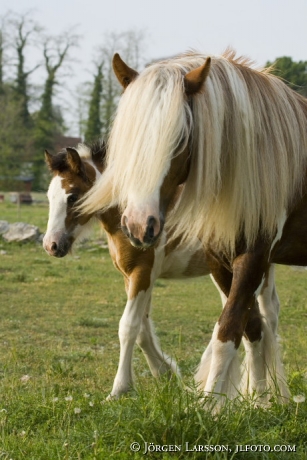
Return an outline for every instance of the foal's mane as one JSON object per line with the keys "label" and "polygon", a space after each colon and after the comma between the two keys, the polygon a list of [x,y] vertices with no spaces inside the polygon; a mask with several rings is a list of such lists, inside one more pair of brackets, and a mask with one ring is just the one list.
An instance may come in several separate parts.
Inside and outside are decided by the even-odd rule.
{"label": "foal's mane", "polygon": [[307,156],[307,101],[289,88],[278,78],[265,69],[255,69],[247,58],[236,57],[234,51],[228,50],[222,55],[213,57],[210,71],[202,92],[196,95],[189,101],[184,92],[183,75],[204,63],[206,56],[195,52],[189,52],[175,58],[155,63],[146,68],[126,89],[120,101],[109,140],[106,172],[94,187],[84,205],[84,209],[92,211],[117,204],[125,207],[128,197],[146,199],[161,183],[168,169],[173,155],[178,153],[178,145],[191,145],[191,165],[189,175],[180,198],[168,219],[168,225],[175,226],[188,237],[200,235],[205,243],[214,235],[215,241],[233,252],[238,236],[244,236],[248,246],[252,245],[260,231],[271,238],[279,222],[301,189]]}

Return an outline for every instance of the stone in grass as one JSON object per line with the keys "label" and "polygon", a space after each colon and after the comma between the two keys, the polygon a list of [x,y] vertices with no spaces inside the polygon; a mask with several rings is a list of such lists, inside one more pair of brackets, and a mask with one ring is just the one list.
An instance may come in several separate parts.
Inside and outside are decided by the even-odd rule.
{"label": "stone in grass", "polygon": [[8,242],[22,242],[37,241],[40,235],[38,227],[28,224],[19,222],[9,225],[9,230],[1,235]]}
{"label": "stone in grass", "polygon": [[0,221],[0,235],[4,234],[5,233],[9,230],[9,223],[7,221],[1,220]]}

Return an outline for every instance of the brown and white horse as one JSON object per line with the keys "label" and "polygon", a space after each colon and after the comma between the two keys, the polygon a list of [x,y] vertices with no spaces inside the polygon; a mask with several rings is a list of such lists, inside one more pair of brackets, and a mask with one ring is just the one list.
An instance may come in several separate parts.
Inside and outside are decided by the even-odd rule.
{"label": "brown and white horse", "polygon": [[155,243],[162,232],[168,206],[176,192],[178,183],[185,182],[183,190],[174,207],[167,217],[167,225],[174,229],[174,238],[179,232],[187,242],[191,236],[199,235],[206,249],[207,259],[213,277],[228,299],[213,332],[211,354],[207,361],[207,372],[197,374],[205,393],[220,392],[244,334],[256,350],[262,339],[260,323],[251,322],[256,306],[256,298],[264,285],[264,279],[271,263],[307,266],[307,101],[266,69],[257,70],[245,59],[237,57],[230,51],[221,56],[209,57],[193,52],[152,64],[139,74],[125,64],[118,55],[114,56],[113,65],[116,75],[125,89],[120,101],[110,136],[106,172],[90,192],[82,207],[84,212],[92,212],[117,204],[122,210],[122,227],[133,243],[145,248]]}
{"label": "brown and white horse", "polygon": [[[164,230],[160,239],[152,248],[141,250],[131,246],[129,239],[122,232],[120,226],[120,213],[116,206],[96,215],[107,235],[110,253],[115,267],[123,274],[127,296],[127,303],[119,325],[120,353],[119,364],[110,397],[117,397],[128,390],[132,385],[132,353],[136,341],[143,351],[154,376],[170,371],[179,374],[176,362],[161,351],[150,317],[152,289],[157,278],[170,278],[185,279],[209,274],[207,255],[197,238],[187,244],[179,244],[180,238],[170,241]],[[94,220],[92,215],[81,215],[76,212],[76,204],[104,173],[105,163],[105,148],[102,143],[90,146],[79,145],[77,149],[68,148],[55,155],[46,154],[46,161],[53,175],[48,192],[50,206],[48,226],[43,245],[48,254],[57,257],[62,257],[66,255],[75,241],[85,235]],[[288,395],[277,344],[277,330],[279,303],[274,284],[274,270],[273,265],[266,277],[266,281],[259,295],[260,316],[255,312],[254,322],[260,321],[263,335],[262,341],[255,345],[246,338],[244,342],[246,353],[244,368],[244,375],[241,382],[239,362],[234,360],[231,369],[231,381],[225,381],[220,390],[231,396],[236,388],[251,393],[257,389],[260,394],[278,385],[280,394],[284,397]],[[213,348],[213,342],[211,341],[199,367],[198,373],[201,377],[206,372]],[[223,302],[226,297],[221,293]]]}

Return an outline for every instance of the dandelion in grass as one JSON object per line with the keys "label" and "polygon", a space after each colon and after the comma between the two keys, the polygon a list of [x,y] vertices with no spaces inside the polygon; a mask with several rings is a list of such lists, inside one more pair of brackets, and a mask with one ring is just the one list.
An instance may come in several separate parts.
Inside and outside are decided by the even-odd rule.
{"label": "dandelion in grass", "polygon": [[84,393],[84,398],[86,398],[86,399],[90,397],[90,394],[86,393]]}
{"label": "dandelion in grass", "polygon": [[297,395],[293,396],[293,398],[294,402],[298,404],[301,403],[305,402],[305,395],[304,395],[300,394],[302,395]]}
{"label": "dandelion in grass", "polygon": [[91,407],[95,406],[94,405],[94,404],[91,400],[89,403],[90,408]]}
{"label": "dandelion in grass", "polygon": [[301,394],[299,395],[294,395],[293,397],[293,401],[297,404],[296,407],[295,417],[297,417],[298,413],[298,410],[299,404],[305,402],[305,395]]}
{"label": "dandelion in grass", "polygon": [[70,394],[69,396],[65,397],[65,401],[70,402],[74,399],[73,398]]}
{"label": "dandelion in grass", "polygon": [[81,413],[81,409],[77,407],[74,408],[74,413],[76,414],[80,414]]}

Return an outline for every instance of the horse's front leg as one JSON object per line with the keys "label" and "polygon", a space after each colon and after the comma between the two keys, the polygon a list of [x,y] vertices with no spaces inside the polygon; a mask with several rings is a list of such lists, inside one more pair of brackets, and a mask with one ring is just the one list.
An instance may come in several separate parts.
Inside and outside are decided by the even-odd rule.
{"label": "horse's front leg", "polygon": [[130,275],[129,280],[125,279],[126,290],[128,298],[124,311],[119,323],[120,358],[117,372],[114,381],[112,390],[107,399],[116,398],[130,390],[133,385],[132,360],[134,346],[141,327],[142,322],[146,307],[150,302],[152,289],[152,285],[150,277],[152,270],[136,270]]}
{"label": "horse's front leg", "polygon": [[[217,338],[217,334],[218,324],[216,324],[210,341],[203,354],[194,378],[199,390],[204,390],[208,385],[208,379],[212,377],[212,368],[217,372],[215,358],[216,360],[216,349],[218,345]],[[237,393],[240,383],[240,363],[236,352],[229,355],[229,364],[221,369],[221,373],[223,374],[220,384],[219,392],[225,394],[229,398],[234,397]],[[220,262],[213,254],[208,252],[207,256],[210,261],[211,277],[220,295],[223,307],[225,307],[232,283],[232,273],[227,269]]]}
{"label": "horse's front leg", "polygon": [[[207,379],[204,388],[205,394],[216,394],[218,399],[228,386],[231,378],[231,371],[232,364],[237,360],[237,351],[249,321],[251,312],[255,311],[256,297],[260,291],[263,277],[267,267],[268,251],[261,250],[253,252],[245,253],[235,258],[232,265],[233,274],[231,284],[227,301],[218,322],[215,326],[212,339],[211,363]],[[254,317],[253,321],[254,331],[247,332],[251,341],[258,340],[261,334],[261,323],[260,318]],[[217,270],[216,276],[215,280],[219,278],[219,270]]]}

